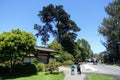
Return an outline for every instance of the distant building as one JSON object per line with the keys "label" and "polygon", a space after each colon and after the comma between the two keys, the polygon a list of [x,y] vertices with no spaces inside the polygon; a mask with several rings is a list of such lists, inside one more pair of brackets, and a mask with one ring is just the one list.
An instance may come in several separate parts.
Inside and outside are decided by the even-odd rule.
{"label": "distant building", "polygon": [[54,55],[55,51],[51,49],[45,47],[37,46],[34,48],[37,50],[36,53],[28,55],[28,56],[24,58],[24,62],[27,63],[28,63],[32,62],[34,58],[37,58],[38,60],[38,62],[47,64],[47,63],[51,62],[55,62],[56,60],[55,56]]}

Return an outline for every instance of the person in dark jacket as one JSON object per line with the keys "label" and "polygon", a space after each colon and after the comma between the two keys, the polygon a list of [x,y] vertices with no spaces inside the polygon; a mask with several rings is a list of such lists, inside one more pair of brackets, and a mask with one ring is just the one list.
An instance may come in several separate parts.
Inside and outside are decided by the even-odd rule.
{"label": "person in dark jacket", "polygon": [[77,68],[77,73],[80,74],[81,74],[81,70],[80,63],[78,63]]}

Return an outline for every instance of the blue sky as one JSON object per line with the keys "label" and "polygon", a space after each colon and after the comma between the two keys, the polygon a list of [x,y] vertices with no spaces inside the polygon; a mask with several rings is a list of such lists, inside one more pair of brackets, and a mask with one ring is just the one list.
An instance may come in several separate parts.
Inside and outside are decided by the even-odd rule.
{"label": "blue sky", "polygon": [[[103,19],[104,18],[108,16],[105,11],[104,8],[113,0],[0,0],[0,11],[1,9],[0,16],[0,34],[4,32],[10,31],[13,29],[20,29],[28,32],[32,32],[34,34],[37,32],[32,28],[34,28],[34,24],[41,24],[39,17],[37,15],[40,10],[42,10],[43,7],[48,5],[51,3],[55,5],[63,5],[66,12],[70,15],[72,20],[81,28],[81,31],[77,33],[78,35],[77,39],[79,39],[83,38],[87,40],[89,42],[94,53],[98,53],[104,51],[105,49],[103,45],[102,45],[100,41],[105,39],[98,33],[98,28],[101,24]],[[37,45],[40,45],[41,47],[41,43],[40,39],[37,39]],[[49,42],[50,43],[53,39],[52,37]]]}

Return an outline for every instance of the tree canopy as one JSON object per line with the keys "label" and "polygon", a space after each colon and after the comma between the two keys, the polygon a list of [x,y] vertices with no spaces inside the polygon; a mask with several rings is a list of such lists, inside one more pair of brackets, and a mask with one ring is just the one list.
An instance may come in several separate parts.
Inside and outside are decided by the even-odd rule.
{"label": "tree canopy", "polygon": [[46,44],[47,41],[49,41],[50,34],[51,34],[56,38],[58,42],[63,43],[66,41],[69,41],[70,42],[75,40],[77,35],[76,32],[80,31],[80,29],[76,24],[75,22],[70,19],[70,15],[64,10],[62,5],[55,6],[51,4],[49,5],[45,7],[44,6],[41,12],[40,10],[38,15],[40,19],[40,21],[44,24],[42,25],[35,24],[34,26],[34,30],[35,29],[38,31],[36,35],[37,37],[40,36],[41,36],[41,41],[42,39],[43,44]]}
{"label": "tree canopy", "polygon": [[[91,47],[87,40],[83,39],[80,40],[79,38],[76,42],[77,45],[75,45],[79,47],[76,49],[79,49],[74,51],[78,51],[77,54],[81,54],[79,56],[78,58],[79,58],[83,61],[84,61],[89,58],[93,57],[93,50],[92,52]],[[79,52],[80,50],[80,53]]]}
{"label": "tree canopy", "polygon": [[36,50],[34,48],[36,44],[36,41],[34,35],[31,33],[27,33],[29,32],[22,31],[18,29],[17,30],[13,30],[10,32],[4,32],[1,34],[0,35],[0,62],[2,63],[6,62],[11,64],[9,65],[15,64],[18,60],[18,58],[20,62],[20,59],[27,55],[31,53],[34,53],[32,52]]}
{"label": "tree canopy", "polygon": [[117,62],[120,58],[119,55],[120,57],[120,51],[117,49],[120,49],[116,46],[118,46],[118,42],[120,42],[120,0],[114,0],[110,3],[109,4],[105,9],[106,12],[109,16],[108,17],[103,19],[102,26],[99,27],[99,33],[103,35],[105,37],[106,41],[107,42],[103,42],[103,43],[107,50],[107,54],[109,55],[110,61],[110,62],[114,62],[113,61],[114,58]]}
{"label": "tree canopy", "polygon": [[[58,52],[57,56],[58,56],[57,60],[61,62],[63,62],[67,60],[73,60],[74,62],[83,61],[87,61],[85,60],[91,57],[92,57],[93,53],[88,42],[84,39],[80,39],[82,40],[78,39],[77,41],[73,43],[73,45],[71,49],[72,53],[70,53],[65,49],[64,48],[61,44],[56,41],[58,40],[54,40],[52,43],[48,44],[48,47],[56,51],[57,52]],[[86,44],[86,46],[80,45],[82,44]],[[90,47],[85,47],[88,46]]]}
{"label": "tree canopy", "polygon": [[[87,58],[89,54],[91,49],[90,50],[90,46],[89,43],[85,40],[84,39],[77,42],[75,42],[76,36],[77,38],[77,34],[76,32],[80,31],[80,29],[74,21],[70,19],[70,15],[64,10],[62,5],[57,5],[55,6],[51,4],[50,5],[43,7],[44,8],[40,11],[39,12],[38,17],[41,19],[39,20],[43,23],[40,25],[36,24],[34,25],[34,29],[37,30],[36,36],[39,37],[40,35],[43,44],[46,45],[47,41],[49,41],[50,36],[52,35],[56,38],[55,39],[52,43],[48,45],[49,47],[55,50],[59,53],[62,58],[60,59],[63,59],[66,55],[66,58],[68,59],[64,59],[64,60],[71,59],[73,58],[77,60],[77,59],[81,59],[83,62]],[[68,55],[70,57],[68,58],[67,57]],[[80,45],[81,43],[82,45],[82,46]]]}

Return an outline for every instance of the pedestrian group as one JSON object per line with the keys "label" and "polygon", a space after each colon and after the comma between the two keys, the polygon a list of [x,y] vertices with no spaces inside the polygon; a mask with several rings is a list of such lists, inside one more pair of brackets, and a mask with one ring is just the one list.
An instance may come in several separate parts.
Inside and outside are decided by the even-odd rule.
{"label": "pedestrian group", "polygon": [[[75,65],[73,63],[71,66],[71,75],[74,75],[75,73]],[[81,70],[80,63],[78,63],[77,66],[77,74],[81,74]]]}

